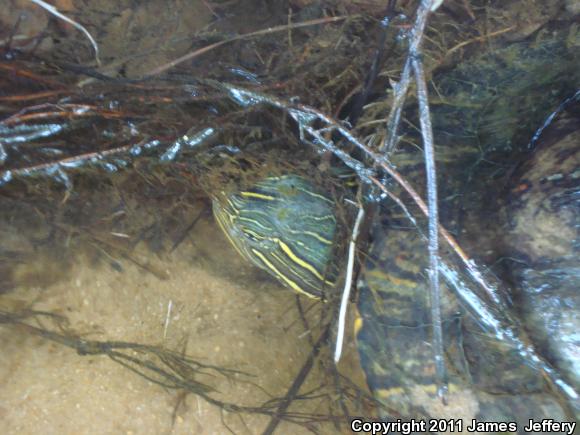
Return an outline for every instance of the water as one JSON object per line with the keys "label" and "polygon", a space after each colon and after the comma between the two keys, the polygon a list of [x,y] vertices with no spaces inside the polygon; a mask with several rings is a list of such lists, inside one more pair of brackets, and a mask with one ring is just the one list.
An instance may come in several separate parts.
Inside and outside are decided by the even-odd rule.
{"label": "water", "polygon": [[[182,352],[202,362],[243,371],[252,376],[239,375],[230,380],[216,376],[207,382],[218,391],[213,397],[241,405],[257,406],[272,398],[284,395],[311,350],[310,340],[319,331],[306,329],[297,312],[296,296],[239,257],[210,217],[203,217],[174,252],[156,255],[141,242],[131,253],[131,261],[103,244],[95,250],[96,237],[79,242],[79,235],[71,235],[69,252],[59,261],[47,249],[44,254],[29,255],[12,275],[17,288],[1,297],[0,309],[12,311],[31,305],[34,309],[62,314],[68,318],[71,327],[85,339],[133,342],[160,346]],[[199,397],[165,389],[132,373],[104,356],[81,356],[67,347],[29,335],[15,327],[0,328],[0,339],[3,351],[0,355],[0,416],[4,433],[177,433],[224,434],[226,424],[237,433],[260,434],[270,419],[260,415],[235,415],[222,412]],[[302,401],[291,407],[292,411],[328,414],[329,398]],[[323,384],[326,378],[320,365],[316,364],[301,391],[309,391]],[[39,223],[35,227],[19,226],[20,236],[12,244],[23,249],[25,240],[37,236]],[[340,367],[348,372],[355,370],[357,362],[351,341]],[[194,218],[207,204],[199,200],[179,217]],[[304,299],[305,306],[317,305],[307,311],[307,318],[315,326],[320,304]],[[299,426],[283,423],[277,433],[310,433]],[[137,227],[155,208],[131,214]],[[335,433],[334,426],[328,423],[317,426],[322,433]],[[103,200],[103,195],[88,195],[86,202]],[[62,208],[62,204],[54,203],[54,211]]]}

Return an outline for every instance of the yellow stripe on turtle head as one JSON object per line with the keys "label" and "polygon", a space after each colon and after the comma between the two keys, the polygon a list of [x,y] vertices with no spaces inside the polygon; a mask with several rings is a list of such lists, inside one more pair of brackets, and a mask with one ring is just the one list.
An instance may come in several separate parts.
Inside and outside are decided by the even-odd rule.
{"label": "yellow stripe on turtle head", "polygon": [[303,268],[309,271],[319,279],[319,280],[324,281],[324,276],[310,264],[303,260],[295,254],[287,244],[281,240],[278,239],[278,243],[284,253],[293,261]]}
{"label": "yellow stripe on turtle head", "polygon": [[[333,241],[336,228],[336,221],[332,200],[316,192],[313,186],[306,180],[297,176],[287,176],[267,178],[256,184],[254,188],[229,195],[213,198],[215,215],[221,228],[237,250],[254,264],[270,273],[286,286],[314,298],[318,298],[323,294],[325,286],[332,287],[336,271],[332,264],[333,258]],[[329,276],[324,276],[327,270]]]}
{"label": "yellow stripe on turtle head", "polygon": [[253,254],[257,256],[265,265],[269,269],[284,283],[294,290],[307,296],[311,298],[317,299],[317,296],[312,294],[305,291],[295,282],[289,278],[277,269],[274,264],[267,259],[261,252],[255,249],[252,249]]}
{"label": "yellow stripe on turtle head", "polygon": [[258,193],[249,191],[243,191],[239,193],[241,194],[240,195],[245,198],[252,198],[271,201],[276,199],[275,197],[268,195]]}

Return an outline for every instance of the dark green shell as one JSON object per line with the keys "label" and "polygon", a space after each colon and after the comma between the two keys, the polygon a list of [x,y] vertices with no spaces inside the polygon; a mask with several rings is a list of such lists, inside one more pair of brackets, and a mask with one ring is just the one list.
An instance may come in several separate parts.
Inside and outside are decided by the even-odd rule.
{"label": "dark green shell", "polygon": [[287,287],[311,297],[322,298],[325,291],[334,285],[335,274],[332,263],[334,236],[336,229],[336,219],[334,213],[334,203],[327,197],[317,192],[311,183],[299,176],[288,175],[277,177],[270,177],[258,182],[249,189],[214,199],[213,204],[214,215],[227,237],[240,254],[254,264],[272,275]]}
{"label": "dark green shell", "polygon": [[517,421],[521,428],[531,418],[565,418],[565,414],[555,397],[548,393],[542,375],[519,354],[517,349],[509,346],[481,328],[476,319],[464,312],[447,285],[443,282],[443,328],[446,365],[449,373],[449,407],[446,411],[436,393],[437,385],[431,335],[431,320],[426,269],[428,265],[426,244],[414,229],[402,225],[403,221],[392,216],[384,216],[373,227],[374,242],[359,285],[358,314],[356,325],[356,335],[361,363],[370,389],[381,404],[382,417],[437,418],[452,416],[470,422],[473,418],[490,421]]}
{"label": "dark green shell", "polygon": [[[386,418],[457,418],[517,422],[521,434],[529,419],[540,420],[546,417],[569,422],[577,403],[565,403],[554,393],[533,361],[519,352],[517,346],[492,334],[458,302],[450,285],[470,285],[470,281],[449,264],[445,265],[448,281],[442,280],[442,313],[445,359],[449,377],[448,407],[437,398],[427,271],[428,263],[426,242],[394,203],[386,203],[376,217],[372,230],[374,239],[359,282],[358,317],[356,324],[357,347],[369,387],[381,405],[381,415]],[[500,204],[485,196],[500,165],[490,165],[489,171],[474,176],[473,169],[489,154],[501,152],[504,159],[515,141],[531,137],[530,125],[537,126],[561,102],[565,81],[570,79],[577,85],[578,61],[556,63],[552,57],[567,49],[562,44],[553,43],[550,50],[529,48],[523,44],[473,60],[436,81],[438,94],[447,104],[431,107],[438,161],[441,215],[444,225],[453,230],[463,206],[475,217],[474,231],[501,226],[501,220],[497,214]],[[561,371],[561,377],[577,389],[579,343],[577,339],[579,258],[579,192],[578,147],[577,143],[551,153],[540,153],[522,166],[512,184],[516,192],[522,193],[531,179],[529,195],[520,194],[506,205],[513,227],[511,232],[502,227],[499,237],[506,237],[513,249],[504,256],[514,256],[517,244],[531,255],[536,253],[525,245],[533,242],[541,230],[528,227],[536,224],[532,218],[537,215],[542,223],[557,223],[542,229],[556,235],[569,234],[565,250],[568,263],[551,264],[550,274],[558,273],[557,264],[567,268],[568,285],[546,276],[536,258],[519,258],[530,266],[513,279],[523,287],[521,310],[512,314],[528,323],[538,352]],[[421,192],[423,157],[409,148],[390,157],[393,164]],[[577,184],[556,189],[555,184],[564,182],[562,171]],[[486,236],[477,235],[483,243],[476,244],[476,254],[486,242]],[[405,195],[393,186],[391,191],[400,197]],[[511,70],[505,67],[505,59],[510,59]],[[547,168],[537,160],[551,161]],[[551,191],[548,197],[542,196],[542,189]],[[488,222],[481,222],[487,211]],[[539,256],[546,259],[546,249]],[[530,102],[517,105],[513,101]],[[532,285],[532,276],[539,280]]]}
{"label": "dark green shell", "polygon": [[[460,418],[490,421],[516,421],[521,434],[529,419],[539,420],[546,418],[570,421],[569,407],[574,410],[575,403],[565,403],[551,391],[542,374],[531,360],[521,354],[516,346],[498,338],[483,328],[478,319],[465,311],[448,285],[470,285],[470,281],[450,264],[446,265],[449,281],[442,283],[442,315],[446,364],[449,374],[449,404],[446,408],[436,396],[435,368],[431,334],[431,321],[427,275],[428,261],[426,243],[394,203],[386,203],[375,220],[372,230],[373,241],[359,281],[356,328],[357,346],[369,388],[381,405],[381,415],[385,418]],[[482,204],[481,210],[488,208],[488,222],[482,222],[481,215],[475,214],[475,236],[487,245],[486,234],[477,233],[482,228],[499,227],[501,220],[496,214],[500,204],[485,197],[500,165],[496,163],[485,176],[474,176],[474,168],[496,149],[507,154],[515,141],[530,137],[530,125],[537,125],[561,100],[568,78],[577,85],[578,61],[561,53],[566,50],[560,43],[558,50],[533,49],[520,44],[508,52],[497,51],[479,60],[473,60],[437,82],[437,94],[445,98],[446,104],[432,107],[438,161],[441,217],[444,224],[453,231],[464,206],[471,211],[473,204]],[[512,314],[531,320],[545,340],[534,343],[537,350],[560,370],[568,383],[575,386],[572,374],[566,377],[572,358],[578,365],[578,346],[575,357],[569,357],[574,334],[565,330],[565,319],[572,320],[572,330],[577,324],[579,299],[559,283],[534,300],[528,293],[528,309]],[[533,174],[535,191],[530,190],[535,199],[547,182],[562,182],[554,168],[569,168],[580,147],[576,145],[558,153],[564,160],[546,169],[531,161],[520,170],[519,174]],[[559,203],[567,216],[578,216],[578,171],[565,170],[575,177],[576,188],[561,189],[530,210],[530,216],[552,209]],[[391,159],[406,179],[420,191],[424,177],[418,169],[423,167],[422,155],[399,150]],[[568,342],[568,361],[549,358],[549,345],[564,348],[557,338],[563,332]],[[576,271],[571,284],[577,294],[579,267],[577,251],[572,252],[567,268]],[[520,246],[525,249],[520,240],[533,241],[533,234],[527,234],[528,215],[519,227]],[[560,219],[561,230],[578,231],[580,224]],[[513,277],[524,286],[532,282],[521,275]],[[543,272],[536,263],[526,273]],[[526,183],[512,180],[514,190]],[[395,186],[391,190],[396,196],[405,197]],[[514,105],[514,101],[529,101],[534,103]],[[549,83],[542,82],[546,77],[542,72],[549,73]],[[476,242],[474,252],[484,251]],[[529,198],[522,198],[525,204],[532,205]],[[504,59],[512,59],[508,69]],[[558,269],[553,263],[551,273]],[[489,214],[495,208],[496,215]]]}

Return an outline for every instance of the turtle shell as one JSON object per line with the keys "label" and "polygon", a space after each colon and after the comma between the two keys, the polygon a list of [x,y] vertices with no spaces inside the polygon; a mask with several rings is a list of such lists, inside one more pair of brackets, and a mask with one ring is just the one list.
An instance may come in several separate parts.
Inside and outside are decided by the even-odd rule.
{"label": "turtle shell", "polygon": [[[466,423],[473,420],[516,422],[521,429],[529,420],[541,417],[565,419],[566,415],[555,396],[549,393],[541,373],[513,347],[482,327],[478,320],[464,310],[447,283],[443,283],[442,317],[446,366],[449,374],[448,406],[444,406],[437,394],[437,385],[434,356],[431,344],[431,323],[427,272],[428,262],[426,244],[422,236],[400,219],[385,212],[373,227],[373,243],[359,287],[358,314],[355,326],[360,359],[369,387],[381,405],[381,415],[385,418],[462,418]],[[455,270],[457,284],[469,281]]]}
{"label": "turtle shell", "polygon": [[[561,244],[549,247],[553,250],[566,246],[566,264],[560,254],[551,265],[552,274],[564,265],[569,279],[567,285],[552,279],[550,289],[542,294],[523,291],[522,308],[507,312],[518,333],[527,340],[529,330],[536,351],[553,364],[578,391],[574,378],[580,357],[577,346],[572,353],[570,343],[577,338],[578,278],[578,145],[577,138],[543,155],[540,146],[535,158],[528,155],[509,183],[515,190],[499,214],[498,186],[507,179],[490,157],[485,170],[477,174],[474,169],[490,155],[513,158],[517,151],[512,149],[514,141],[528,136],[544,115],[557,106],[567,79],[578,75],[577,60],[563,66],[531,47],[521,43],[508,51],[497,51],[482,60],[472,60],[437,82],[437,95],[444,96],[446,104],[432,107],[439,176],[441,220],[449,230],[462,231],[459,223],[463,210],[477,204],[478,210],[493,209],[485,214],[475,214],[475,225],[471,226],[472,248],[483,250],[498,248],[487,241],[497,237],[487,232],[490,227],[506,238],[511,253],[535,245],[535,226],[550,222],[556,224],[547,233],[560,236]],[[578,400],[567,402],[553,390],[533,359],[521,352],[515,342],[499,338],[473,310],[467,310],[465,301],[456,299],[462,287],[474,287],[470,279],[446,259],[442,263],[442,321],[444,340],[444,358],[448,372],[449,393],[446,406],[437,395],[437,380],[431,334],[432,325],[429,296],[427,244],[423,235],[393,203],[384,203],[372,225],[372,241],[358,284],[359,290],[355,328],[358,350],[369,388],[380,404],[380,415],[386,419],[403,418],[462,418],[466,425],[473,420],[516,422],[520,434],[530,420],[549,418],[565,421],[578,416]],[[422,156],[410,148],[398,151],[389,159],[419,192],[424,181]],[[541,285],[532,284],[532,277],[545,274],[538,261],[526,261],[527,266],[511,276],[517,287],[541,289]],[[575,180],[574,186],[554,188],[562,179],[562,171],[568,181]],[[555,43],[561,52],[551,51],[550,55],[567,59],[566,49]],[[494,249],[495,257],[485,254],[490,265],[504,254]],[[532,251],[529,258],[546,259],[546,254]],[[403,199],[405,194],[392,185],[391,192]],[[516,114],[514,100],[535,104],[521,104]],[[508,216],[509,225],[502,225],[501,213]],[[549,69],[551,78],[537,73]],[[519,320],[525,325],[534,324],[531,329],[520,327]],[[519,206],[514,193],[521,193]],[[544,190],[552,185],[549,196]],[[505,294],[508,300],[517,294]],[[539,165],[539,160],[553,162]],[[418,228],[427,228],[422,221]]]}

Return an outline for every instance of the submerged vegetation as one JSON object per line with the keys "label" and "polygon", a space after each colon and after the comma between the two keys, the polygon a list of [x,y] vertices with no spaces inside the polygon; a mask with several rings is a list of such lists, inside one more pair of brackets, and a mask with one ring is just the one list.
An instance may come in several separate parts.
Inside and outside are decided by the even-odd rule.
{"label": "submerged vegetation", "polygon": [[[473,259],[499,264],[517,251],[500,249],[509,227],[486,208],[501,208],[506,185],[528,179],[512,177],[541,132],[556,120],[577,115],[580,38],[572,2],[448,0],[431,12],[432,1],[358,2],[349,0],[269,2],[265,1],[193,2],[188,10],[180,1],[164,8],[151,1],[132,10],[127,2],[103,2],[102,10],[70,10],[100,45],[97,65],[93,42],[53,18],[43,17],[47,32],[22,27],[16,15],[0,18],[11,21],[11,33],[2,36],[0,77],[0,326],[11,334],[32,335],[73,349],[82,357],[104,356],[159,386],[181,392],[172,417],[174,425],[180,405],[190,393],[241,419],[223,423],[232,432],[242,432],[247,425],[243,420],[257,414],[268,418],[263,434],[273,433],[282,421],[315,433],[347,427],[353,416],[413,417],[469,407],[469,398],[452,394],[456,375],[471,364],[469,391],[478,381],[492,383],[490,373],[520,363],[534,372],[517,386],[552,392],[547,406],[562,407],[564,416],[578,418],[580,406],[574,384],[524,326],[532,302],[518,312],[518,282],[533,283],[498,268],[482,272]],[[166,338],[174,300],[167,307],[161,343],[86,338],[107,329],[66,310],[44,311],[41,291],[70,277],[72,265],[82,257],[101,273],[125,273],[128,264],[159,283],[173,280],[167,264],[189,238],[197,254],[183,254],[187,261],[233,283],[244,281],[246,271],[202,236],[210,221],[211,202],[246,191],[260,181],[290,174],[334,201],[337,229],[332,245],[341,274],[325,305],[297,299],[289,309],[292,317],[286,332],[300,336],[304,350],[285,395],[265,391],[252,367],[224,367],[190,336]],[[428,355],[421,364],[438,399],[383,400],[380,373],[388,372],[384,364],[410,364],[408,336],[383,340],[385,283],[420,280],[422,296],[414,299],[412,317],[426,315]],[[381,319],[373,331],[363,329],[357,344],[370,393],[355,376],[332,363],[341,299],[358,303],[359,322]],[[252,394],[228,397],[214,385],[249,384]],[[502,393],[499,385],[486,385],[485,400],[473,403],[483,409]],[[354,287],[358,273],[360,294],[342,297],[340,289]],[[217,332],[236,328],[226,318],[214,321]],[[501,362],[475,354],[484,341],[488,354],[501,356]],[[396,377],[407,388],[413,382],[398,365]],[[474,353],[461,355],[464,339]],[[213,329],[203,319],[200,336]],[[568,185],[569,197],[579,194],[576,185]],[[206,309],[201,300],[188,314]],[[503,357],[516,352],[520,360]]]}

